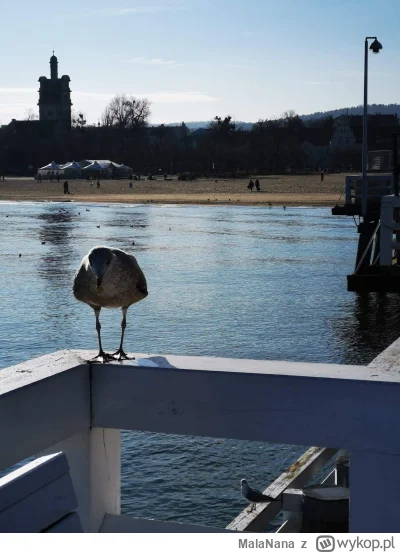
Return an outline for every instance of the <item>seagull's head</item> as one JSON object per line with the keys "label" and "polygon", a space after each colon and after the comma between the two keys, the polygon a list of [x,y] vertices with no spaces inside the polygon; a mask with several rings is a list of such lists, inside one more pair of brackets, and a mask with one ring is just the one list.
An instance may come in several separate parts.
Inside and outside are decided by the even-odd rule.
{"label": "seagull's head", "polygon": [[88,256],[89,266],[97,280],[97,286],[100,287],[101,286],[104,275],[109,269],[111,265],[114,258],[114,255],[111,249],[104,246],[94,247],[89,253]]}
{"label": "seagull's head", "polygon": [[249,486],[247,481],[246,479],[242,479],[241,482],[241,492],[244,497],[245,497],[249,490]]}

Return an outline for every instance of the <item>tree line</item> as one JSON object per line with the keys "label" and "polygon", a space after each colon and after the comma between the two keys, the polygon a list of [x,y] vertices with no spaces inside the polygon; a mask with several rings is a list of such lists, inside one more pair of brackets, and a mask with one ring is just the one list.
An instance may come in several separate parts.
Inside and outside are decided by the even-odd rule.
{"label": "tree line", "polygon": [[[0,134],[0,167],[7,171],[26,172],[27,167],[38,168],[53,160],[59,163],[72,160],[93,159],[109,159],[125,164],[142,173],[175,173],[188,172],[194,174],[227,174],[231,176],[254,172],[278,173],[298,170],[319,169],[311,165],[302,145],[315,132],[323,135],[321,140],[328,145],[333,132],[333,119],[330,115],[304,122],[294,111],[285,112],[280,118],[260,120],[249,130],[244,130],[237,126],[230,115],[215,118],[206,128],[190,131],[184,123],[179,126],[149,126],[150,102],[146,99],[140,99],[118,94],[107,105],[98,124],[89,126],[83,113],[73,113],[71,132],[52,132],[41,122],[35,121],[32,112],[22,126],[6,127]],[[345,163],[360,164],[360,156],[358,152],[353,159],[345,158]],[[341,161],[337,158],[336,162],[339,166]]]}

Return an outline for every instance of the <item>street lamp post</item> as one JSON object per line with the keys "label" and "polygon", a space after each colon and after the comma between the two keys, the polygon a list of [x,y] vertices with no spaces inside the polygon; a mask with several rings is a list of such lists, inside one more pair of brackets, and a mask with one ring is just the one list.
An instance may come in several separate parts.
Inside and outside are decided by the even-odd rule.
{"label": "street lamp post", "polygon": [[373,38],[373,41],[369,47],[372,52],[376,54],[382,49],[382,44],[377,39],[377,37],[366,37],[365,40],[364,67],[364,94],[363,117],[363,132],[362,155],[362,214],[365,219],[367,212],[368,181],[367,173],[368,159],[367,123],[368,111],[368,41]]}

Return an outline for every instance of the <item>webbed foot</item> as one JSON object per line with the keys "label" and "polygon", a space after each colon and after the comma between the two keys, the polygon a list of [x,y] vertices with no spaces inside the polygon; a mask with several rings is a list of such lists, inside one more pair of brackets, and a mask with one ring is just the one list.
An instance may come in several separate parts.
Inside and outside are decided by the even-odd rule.
{"label": "webbed foot", "polygon": [[115,356],[113,354],[109,354],[105,352],[102,350],[100,350],[98,355],[93,358],[89,361],[92,361],[90,362],[97,361],[105,363],[109,361],[113,361],[117,360]]}
{"label": "webbed foot", "polygon": [[130,357],[126,354],[122,348],[119,348],[116,352],[111,355],[116,356],[118,355],[117,360],[121,362],[121,361],[126,360],[132,360],[136,359],[134,357]]}

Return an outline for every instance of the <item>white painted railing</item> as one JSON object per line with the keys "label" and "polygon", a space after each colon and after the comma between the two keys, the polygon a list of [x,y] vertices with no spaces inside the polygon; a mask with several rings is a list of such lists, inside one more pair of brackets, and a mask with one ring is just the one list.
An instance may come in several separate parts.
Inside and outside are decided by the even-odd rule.
{"label": "white painted railing", "polygon": [[[384,174],[374,174],[372,175],[368,175],[368,187],[367,194],[369,203],[379,203],[381,197],[393,193],[393,176]],[[362,175],[349,175],[345,177],[345,205],[349,205],[354,203],[361,204],[362,194]]]}
{"label": "white painted railing", "polygon": [[400,208],[400,196],[389,195],[382,197],[381,203],[381,220],[380,243],[380,265],[388,266],[392,266],[392,254],[393,250],[400,250],[400,243],[393,239],[393,233],[399,234],[400,230],[400,224],[395,221],[394,210]]}
{"label": "white painted railing", "polygon": [[[67,455],[78,501],[81,520],[86,531],[124,531],[150,528],[154,531],[166,531],[166,523],[139,520],[120,516],[120,429],[137,430],[196,436],[242,439],[291,444],[313,444],[326,448],[350,450],[351,467],[350,484],[350,530],[356,532],[392,532],[400,530],[397,512],[400,493],[400,473],[398,466],[400,451],[400,341],[396,341],[368,367],[339,365],[151,355],[136,354],[137,362],[111,363],[89,365],[86,361],[93,352],[63,351],[41,357],[0,371],[0,471],[32,455],[61,451]],[[191,525],[174,525],[174,531],[199,531],[199,527]],[[370,485],[371,480],[374,484],[372,503]]]}

